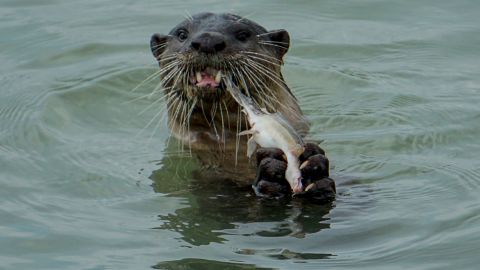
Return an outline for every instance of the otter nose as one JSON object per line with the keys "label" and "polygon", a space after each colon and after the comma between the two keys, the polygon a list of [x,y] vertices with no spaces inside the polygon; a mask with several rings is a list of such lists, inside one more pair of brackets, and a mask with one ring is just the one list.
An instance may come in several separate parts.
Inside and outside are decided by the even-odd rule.
{"label": "otter nose", "polygon": [[226,43],[224,37],[220,34],[214,33],[210,33],[206,32],[208,33],[203,33],[197,36],[193,39],[191,43],[191,47],[195,50],[199,52],[212,54],[213,53],[217,53],[223,51],[226,47]]}

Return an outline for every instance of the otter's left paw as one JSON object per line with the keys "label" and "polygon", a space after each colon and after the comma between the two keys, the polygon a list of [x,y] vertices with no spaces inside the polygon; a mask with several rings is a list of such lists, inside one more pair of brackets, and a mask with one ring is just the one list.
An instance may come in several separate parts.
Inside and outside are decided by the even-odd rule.
{"label": "otter's left paw", "polygon": [[333,201],[335,198],[336,190],[335,183],[329,176],[329,162],[327,158],[322,154],[317,154],[307,158],[301,165],[300,167],[303,179],[302,178],[302,183],[305,188],[304,193],[300,196],[311,198],[322,201]]}

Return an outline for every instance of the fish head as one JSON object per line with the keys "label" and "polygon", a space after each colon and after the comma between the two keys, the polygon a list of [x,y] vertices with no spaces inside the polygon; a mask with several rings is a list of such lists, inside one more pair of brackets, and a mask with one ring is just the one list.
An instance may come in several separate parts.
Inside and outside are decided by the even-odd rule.
{"label": "fish head", "polygon": [[285,176],[288,182],[289,182],[293,192],[295,194],[303,192],[302,176],[298,166],[293,166],[289,165],[291,166],[287,166]]}

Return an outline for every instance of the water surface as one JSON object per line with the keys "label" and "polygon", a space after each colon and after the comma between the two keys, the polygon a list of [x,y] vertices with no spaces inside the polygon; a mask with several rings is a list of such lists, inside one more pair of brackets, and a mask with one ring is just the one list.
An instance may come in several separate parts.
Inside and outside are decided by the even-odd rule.
{"label": "water surface", "polygon": [[[479,3],[474,1],[303,1],[170,1],[97,0],[93,1],[19,0],[0,0],[0,232],[0,269],[322,269],[476,269],[479,264],[480,234],[480,148],[478,138],[480,134],[480,30]],[[165,33],[188,14],[202,11],[234,12],[256,21],[270,29],[283,28],[289,30],[292,39],[283,74],[312,124],[312,137],[322,140],[331,162],[339,193],[334,204],[320,205],[299,201],[266,201],[255,198],[247,188],[227,183],[209,183],[191,174],[197,165],[170,140],[168,130],[158,114],[164,106],[159,95],[139,98],[152,92],[158,81],[148,82],[131,91],[157,69],[149,48],[149,37],[156,32]]]}

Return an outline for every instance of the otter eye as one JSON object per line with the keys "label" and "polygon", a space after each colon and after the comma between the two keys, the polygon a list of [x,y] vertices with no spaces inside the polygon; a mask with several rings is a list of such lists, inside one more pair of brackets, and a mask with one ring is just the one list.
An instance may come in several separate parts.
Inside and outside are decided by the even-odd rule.
{"label": "otter eye", "polygon": [[177,37],[180,41],[184,41],[188,38],[188,34],[187,30],[184,29],[180,29],[177,33]]}
{"label": "otter eye", "polygon": [[247,40],[251,35],[251,33],[247,31],[243,30],[239,31],[235,34],[236,39],[243,42],[247,41]]}

